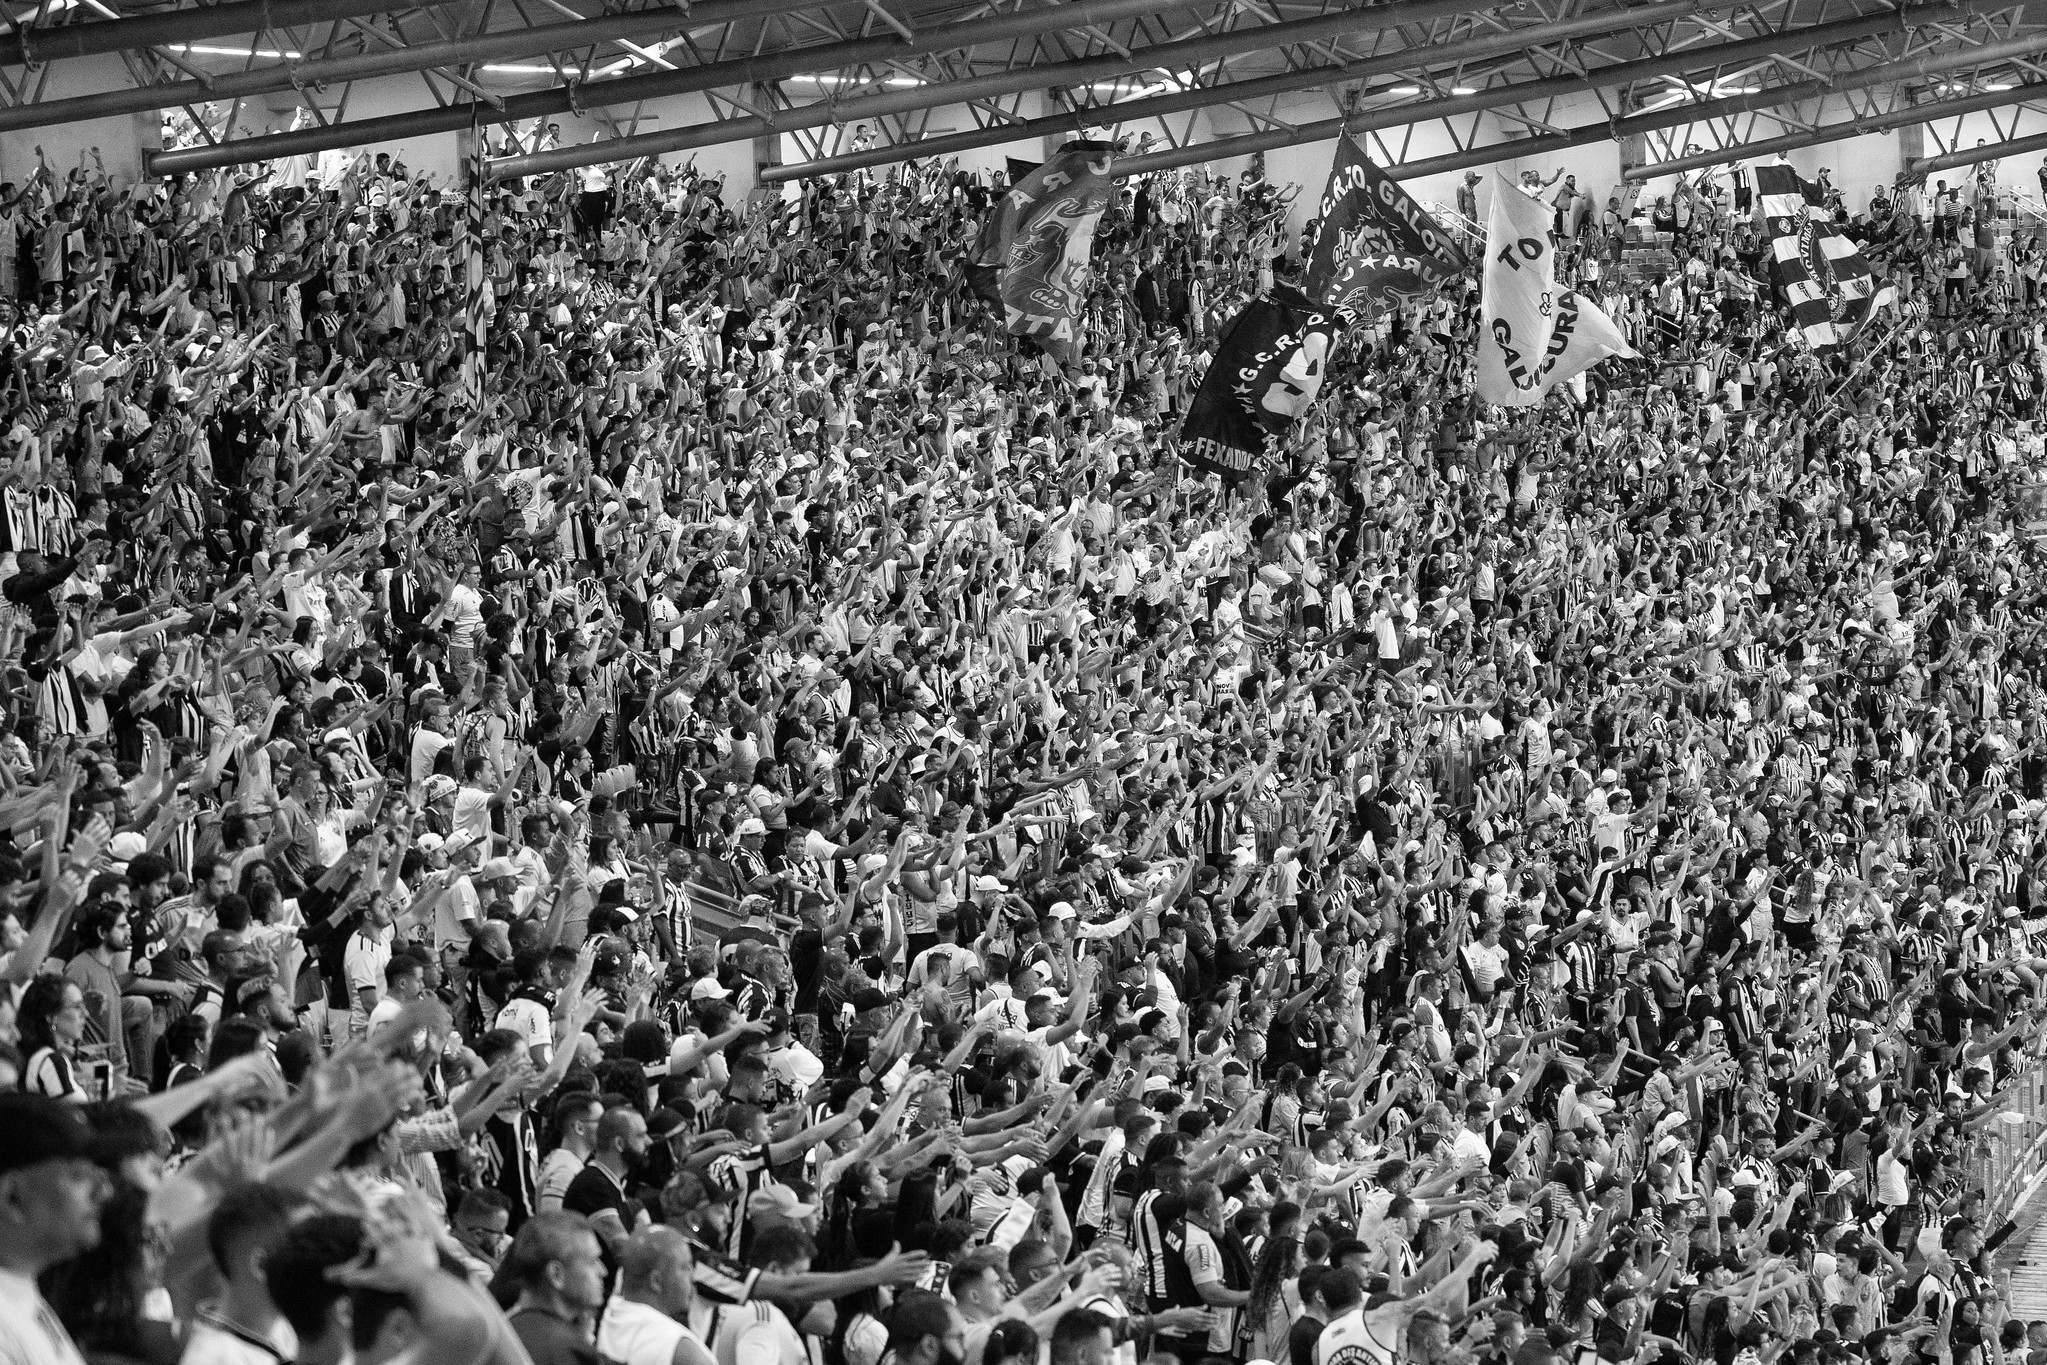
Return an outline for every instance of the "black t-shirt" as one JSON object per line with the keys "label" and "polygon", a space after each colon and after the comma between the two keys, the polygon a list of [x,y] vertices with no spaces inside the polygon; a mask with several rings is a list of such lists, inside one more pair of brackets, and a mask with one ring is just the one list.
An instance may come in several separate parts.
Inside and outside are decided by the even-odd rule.
{"label": "black t-shirt", "polygon": [[822,967],[823,941],[820,930],[805,928],[796,932],[790,941],[789,958],[795,989],[794,1009],[796,1013],[818,1013],[818,997]]}
{"label": "black t-shirt", "polygon": [[1315,1365],[1315,1349],[1325,1325],[1322,1321],[1312,1317],[1304,1316],[1292,1322],[1288,1334],[1289,1365]]}
{"label": "black t-shirt", "polygon": [[509,1315],[508,1322],[535,1365],[599,1365],[601,1358],[585,1334],[573,1324],[551,1314],[535,1309],[527,1309]]}
{"label": "black t-shirt", "polygon": [[626,1196],[619,1183],[599,1165],[592,1162],[585,1165],[571,1181],[564,1195],[562,1206],[565,1211],[589,1217],[607,1210],[617,1213],[624,1231],[632,1233],[639,1209],[638,1203]]}

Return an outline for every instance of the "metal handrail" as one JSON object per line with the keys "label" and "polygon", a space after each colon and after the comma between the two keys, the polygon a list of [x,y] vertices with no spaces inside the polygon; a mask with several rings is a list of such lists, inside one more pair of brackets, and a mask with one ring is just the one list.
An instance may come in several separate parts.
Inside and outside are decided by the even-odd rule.
{"label": "metal handrail", "polygon": [[2047,1066],[2037,1061],[2004,1093],[2004,1108],[1987,1129],[1978,1146],[1976,1160],[1976,1184],[1986,1195],[1986,1226],[1994,1226],[2011,1215],[2021,1194],[2047,1162],[2047,1111]]}

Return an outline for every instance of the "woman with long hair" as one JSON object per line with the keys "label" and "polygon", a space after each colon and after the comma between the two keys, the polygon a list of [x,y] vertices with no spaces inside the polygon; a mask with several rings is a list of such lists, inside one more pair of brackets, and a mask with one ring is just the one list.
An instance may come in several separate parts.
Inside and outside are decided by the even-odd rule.
{"label": "woman with long hair", "polygon": [[1283,1200],[1273,1205],[1268,1216],[1269,1233],[1253,1268],[1249,1298],[1244,1315],[1251,1359],[1284,1360],[1290,1327],[1303,1311],[1297,1283],[1302,1264],[1301,1251],[1302,1218],[1300,1206]]}
{"label": "woman with long hair", "polygon": [[76,1052],[89,1024],[83,994],[78,984],[64,977],[46,975],[35,978],[25,990],[18,1008],[18,1025],[26,1061],[21,1074],[21,1089],[83,1105],[89,1098],[78,1074]]}
{"label": "woman with long hair", "polygon": [[856,1248],[853,1226],[855,1215],[863,1210],[880,1205],[887,1197],[887,1184],[871,1161],[855,1161],[841,1170],[828,1193],[826,1221],[819,1239],[819,1267],[835,1270],[850,1264],[859,1254]]}

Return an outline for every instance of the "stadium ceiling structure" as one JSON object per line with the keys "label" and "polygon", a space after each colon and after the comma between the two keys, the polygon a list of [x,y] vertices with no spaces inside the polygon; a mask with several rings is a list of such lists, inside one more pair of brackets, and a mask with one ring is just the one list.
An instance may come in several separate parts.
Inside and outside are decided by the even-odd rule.
{"label": "stadium ceiling structure", "polygon": [[[17,10],[0,42],[0,128],[17,130],[154,110],[187,110],[200,136],[148,157],[148,170],[165,175],[498,124],[529,138],[491,164],[494,175],[530,175],[787,134],[805,159],[763,171],[770,182],[929,157],[1050,134],[1086,133],[1138,139],[1119,167],[1129,174],[1358,133],[1375,159],[1405,177],[1549,153],[1603,140],[1640,138],[1624,159],[1636,179],[1924,122],[1943,167],[2047,143],[2047,12],[2002,0],[1883,4],[1878,0],[1451,0],[855,0],[419,0],[229,0],[212,4],[47,0]],[[42,97],[56,64],[118,53],[132,85],[60,98]],[[355,82],[411,73],[422,81],[418,109],[351,118]],[[234,126],[254,100],[300,104],[307,127],[238,137]],[[712,117],[679,127],[646,127],[649,101],[700,93]],[[1956,146],[1940,121],[1987,112],[1999,136],[1986,148]],[[1413,159],[1414,130],[1431,123],[1454,152]],[[565,145],[532,145],[540,120],[577,119]],[[874,145],[844,152],[836,130],[867,123]]]}

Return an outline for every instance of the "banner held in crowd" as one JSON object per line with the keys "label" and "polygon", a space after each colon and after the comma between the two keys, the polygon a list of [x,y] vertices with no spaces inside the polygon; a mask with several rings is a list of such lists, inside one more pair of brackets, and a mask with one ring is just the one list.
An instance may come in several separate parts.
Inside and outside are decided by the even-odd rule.
{"label": "banner held in crowd", "polygon": [[464,275],[464,301],[461,369],[463,398],[472,409],[481,410],[485,405],[489,316],[493,305],[487,266],[486,237],[489,193],[488,148],[480,123],[472,114],[464,212],[464,232],[461,258]]}
{"label": "banner held in crowd", "polygon": [[991,215],[994,236],[978,262],[1000,267],[999,292],[1008,332],[1037,342],[1061,364],[1072,364],[1078,359],[1078,320],[1085,306],[1094,233],[1115,192],[1111,169],[1113,147],[1100,142],[1076,141],[1066,144],[1014,186]]}
{"label": "banner held in crowd", "polygon": [[1333,311],[1310,300],[1299,288],[1281,283],[1250,302],[1220,334],[1216,353],[1191,403],[1181,429],[1181,454],[1193,465],[1232,480],[1244,477],[1319,395],[1337,320]]}
{"label": "banner held in crowd", "polygon": [[1362,314],[1369,303],[1394,304],[1409,300],[1465,271],[1469,262],[1450,237],[1409,194],[1366,156],[1353,137],[1340,138],[1328,182],[1319,205],[1320,227],[1308,264],[1306,294],[1313,300],[1345,313]]}
{"label": "banner held in crowd", "polygon": [[1513,406],[1535,406],[1554,387],[1610,355],[1633,359],[1637,354],[1610,319],[1592,302],[1556,286],[1550,207],[1525,194],[1503,175],[1495,175],[1485,243],[1481,307],[1481,331],[1476,354],[1478,396],[1484,401]]}
{"label": "banner held in crowd", "polygon": [[1834,228],[1822,195],[1799,177],[1793,167],[1779,163],[1755,168],[1759,208],[1772,244],[1773,257],[1797,327],[1816,352],[1827,352],[1848,343],[1867,323],[1878,308],[1894,300],[1894,290],[1876,287],[1868,263],[1855,244]]}

